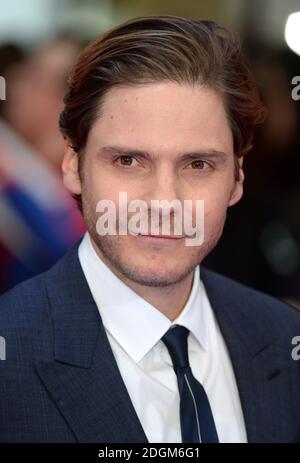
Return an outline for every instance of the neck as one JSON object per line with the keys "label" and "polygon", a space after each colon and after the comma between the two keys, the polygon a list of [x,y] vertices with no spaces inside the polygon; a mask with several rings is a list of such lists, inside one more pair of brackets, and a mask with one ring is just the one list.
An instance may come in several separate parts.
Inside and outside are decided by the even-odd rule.
{"label": "neck", "polygon": [[148,302],[155,307],[169,319],[172,321],[177,318],[183,309],[189,297],[192,288],[193,280],[193,272],[180,282],[164,287],[151,287],[138,284],[127,279],[122,278],[123,282],[129,286],[134,291]]}
{"label": "neck", "polygon": [[165,287],[155,287],[142,285],[129,279],[120,272],[100,253],[98,248],[91,239],[94,249],[99,257],[119,279],[131,289],[161,312],[171,321],[175,320],[179,315],[183,309],[189,297],[193,284],[194,272],[189,273],[183,280]]}

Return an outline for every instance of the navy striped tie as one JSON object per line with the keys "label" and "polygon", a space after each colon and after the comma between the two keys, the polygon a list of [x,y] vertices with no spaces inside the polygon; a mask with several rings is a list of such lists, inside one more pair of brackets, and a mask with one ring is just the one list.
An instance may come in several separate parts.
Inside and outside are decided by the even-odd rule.
{"label": "navy striped tie", "polygon": [[207,395],[202,385],[193,376],[188,357],[188,346],[187,341],[189,330],[182,326],[177,325],[168,330],[162,339],[168,349],[177,378],[180,397],[180,419],[182,439],[182,443],[218,443],[219,441],[212,413]]}

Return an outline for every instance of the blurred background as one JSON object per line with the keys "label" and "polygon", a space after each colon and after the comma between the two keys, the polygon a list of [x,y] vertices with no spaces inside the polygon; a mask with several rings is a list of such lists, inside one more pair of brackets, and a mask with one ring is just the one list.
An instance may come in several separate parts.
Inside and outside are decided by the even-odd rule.
{"label": "blurred background", "polygon": [[217,247],[204,261],[205,266],[255,288],[266,292],[300,307],[300,100],[292,99],[292,78],[300,75],[300,0],[210,0],[204,1],[184,0],[42,0],[0,0],[0,260],[0,292],[50,267],[81,237],[85,229],[80,214],[71,198],[62,186],[60,166],[63,153],[63,142],[58,130],[58,115],[61,110],[68,72],[78,53],[87,43],[111,27],[133,17],[156,14],[169,14],[216,21],[239,34],[246,55],[258,82],[263,100],[269,109],[269,117],[257,132],[255,147],[245,158],[245,193],[240,203],[229,209],[223,236]]}

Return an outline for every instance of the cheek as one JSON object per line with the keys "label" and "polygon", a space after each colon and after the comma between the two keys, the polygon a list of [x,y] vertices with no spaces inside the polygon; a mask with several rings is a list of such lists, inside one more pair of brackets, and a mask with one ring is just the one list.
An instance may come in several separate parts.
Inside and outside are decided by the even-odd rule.
{"label": "cheek", "polygon": [[84,189],[87,195],[94,204],[103,199],[113,199],[112,195],[115,191],[115,185],[109,180],[107,176],[103,170],[99,169],[99,167],[87,162],[85,166],[84,173]]}
{"label": "cheek", "polygon": [[204,226],[206,230],[211,230],[215,227],[217,227],[225,221],[228,205],[229,198],[229,193],[225,194],[224,192],[223,196],[217,196],[208,200],[204,201]]}
{"label": "cheek", "polygon": [[119,176],[115,175],[111,168],[107,168],[106,165],[99,165],[91,160],[92,161],[86,163],[85,170],[86,187],[90,192],[94,200],[98,201],[102,199],[110,199],[114,201],[117,206],[120,192],[126,192],[129,200],[132,196],[134,199],[143,197],[135,195],[139,191],[142,195],[143,187],[137,188],[136,183],[127,181]]}
{"label": "cheek", "polygon": [[196,196],[194,191],[192,196],[193,200],[193,204],[197,200],[204,200],[204,214],[210,217],[213,216],[218,216],[222,215],[227,208],[229,203],[232,185],[228,182],[225,182],[223,178],[218,181],[214,181],[205,185],[198,192]]}

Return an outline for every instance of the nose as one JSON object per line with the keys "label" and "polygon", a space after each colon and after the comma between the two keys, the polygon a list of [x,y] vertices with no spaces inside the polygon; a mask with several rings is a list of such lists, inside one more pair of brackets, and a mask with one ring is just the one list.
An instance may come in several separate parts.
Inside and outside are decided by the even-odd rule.
{"label": "nose", "polygon": [[157,167],[150,181],[147,199],[168,200],[170,201],[175,199],[179,199],[179,187],[178,180],[174,167],[167,162],[161,164],[161,166]]}
{"label": "nose", "polygon": [[158,220],[160,225],[164,219],[169,217],[171,225],[174,221],[176,214],[179,214],[182,208],[182,201],[179,180],[173,167],[166,163],[158,167],[150,180],[146,193],[146,197],[144,198],[148,205],[149,216],[158,227]]}

